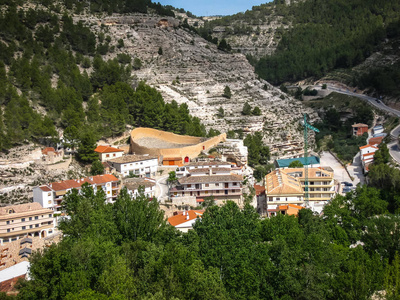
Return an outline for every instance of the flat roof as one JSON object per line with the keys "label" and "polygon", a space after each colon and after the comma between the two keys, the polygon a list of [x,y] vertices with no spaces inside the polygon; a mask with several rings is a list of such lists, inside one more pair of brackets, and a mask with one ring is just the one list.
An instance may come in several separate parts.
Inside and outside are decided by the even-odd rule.
{"label": "flat roof", "polygon": [[1,271],[0,272],[0,282],[2,282],[19,276],[27,274],[30,264],[28,261],[24,261],[5,269]]}
{"label": "flat roof", "polygon": [[[279,168],[282,168],[289,167],[290,163],[291,163],[294,161],[299,161],[304,165],[306,165],[305,158],[306,157],[300,157],[300,158],[282,159],[277,159],[276,162],[277,163]],[[314,156],[310,156],[309,158],[308,156],[308,165],[320,164],[320,160],[319,157]]]}

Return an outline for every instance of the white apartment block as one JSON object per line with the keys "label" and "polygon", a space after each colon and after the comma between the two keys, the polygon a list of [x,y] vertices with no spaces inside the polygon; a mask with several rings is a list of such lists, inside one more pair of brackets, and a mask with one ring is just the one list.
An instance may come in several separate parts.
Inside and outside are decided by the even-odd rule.
{"label": "white apartment block", "polygon": [[143,177],[155,177],[158,167],[158,159],[156,156],[144,155],[126,155],[118,158],[112,159],[108,161],[115,169],[125,177],[131,173],[138,176]]}
{"label": "white apartment block", "polygon": [[119,191],[119,180],[115,176],[108,174],[103,175],[92,176],[80,179],[55,182],[33,188],[33,200],[38,203],[44,208],[50,209],[57,213],[61,213],[61,205],[64,195],[66,194],[74,188],[79,190],[84,183],[88,183],[93,188],[95,192],[101,189],[104,191],[108,202],[113,202],[117,196]]}

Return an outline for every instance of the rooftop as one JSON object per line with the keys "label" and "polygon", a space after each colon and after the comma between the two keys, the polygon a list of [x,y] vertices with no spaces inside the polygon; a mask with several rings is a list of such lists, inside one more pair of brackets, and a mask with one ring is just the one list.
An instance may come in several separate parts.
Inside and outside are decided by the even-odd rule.
{"label": "rooftop", "polygon": [[276,170],[266,175],[266,191],[267,195],[297,195],[302,196],[304,193],[300,183],[297,179],[281,171],[283,170]]}
{"label": "rooftop", "polygon": [[109,162],[116,163],[120,163],[120,164],[124,163],[128,163],[141,161],[154,159],[158,159],[158,157],[157,156],[143,155],[125,155],[117,158],[111,159],[110,158]]}
{"label": "rooftop", "polygon": [[[277,159],[276,162],[277,163],[279,168],[285,168],[289,167],[290,163],[291,163],[294,161],[299,161],[304,165],[306,165],[305,158],[306,157],[302,157],[298,158],[282,159]],[[320,164],[320,160],[319,157],[314,156],[310,156],[309,158],[308,156],[308,165]]]}
{"label": "rooftop", "polygon": [[10,212],[13,214],[23,213],[33,211],[43,210],[44,209],[39,203],[35,202],[31,203],[17,205],[14,205],[2,207],[0,209],[0,216],[5,216],[10,214]]}
{"label": "rooftop", "polygon": [[367,144],[367,145],[359,147],[360,150],[365,149],[370,147],[371,148],[378,150],[379,148],[369,144]]}
{"label": "rooftop", "polygon": [[130,178],[132,179],[127,179],[124,183],[124,185],[127,189],[132,191],[137,190],[140,186],[144,186],[146,188],[155,186],[157,184],[154,182],[150,181],[140,178]]}
{"label": "rooftop", "polygon": [[48,155],[49,152],[56,152],[56,150],[52,147],[46,147],[46,148],[42,150],[42,154],[44,155]]}
{"label": "rooftop", "polygon": [[120,152],[124,152],[123,150],[113,147],[112,147],[108,145],[99,145],[94,151],[98,153],[107,153]]}
{"label": "rooftop", "polygon": [[229,168],[199,168],[197,169],[191,169],[187,172],[192,173],[206,173],[210,172],[211,169],[213,173],[214,172],[216,171],[219,172],[229,172],[232,170]]}
{"label": "rooftop", "polygon": [[[330,172],[321,168],[308,168],[308,175],[310,179],[320,178],[322,177],[329,178],[333,178],[333,172]],[[285,173],[294,177],[303,178],[305,178],[304,168],[288,168],[281,171],[283,173]],[[296,176],[296,175],[299,174],[300,172],[300,176]],[[295,175],[294,174],[295,172],[297,174]]]}
{"label": "rooftop", "polygon": [[180,212],[176,215],[169,218],[168,217],[168,222],[173,226],[177,226],[179,225],[195,219],[197,219],[197,217],[201,217],[204,212],[204,210],[191,210],[184,212]]}
{"label": "rooftop", "polygon": [[47,185],[42,186],[38,187],[43,191],[60,191],[75,188],[79,188],[85,183],[89,183],[90,185],[99,184],[103,184],[109,182],[115,182],[119,180],[113,175],[109,174],[105,174],[103,175],[92,176],[88,177],[79,179],[71,180],[67,180],[58,182],[54,182]]}
{"label": "rooftop", "polygon": [[231,174],[232,175],[215,175],[199,176],[195,176],[183,177],[178,180],[180,184],[187,184],[206,183],[210,183],[231,182],[239,182],[243,181],[243,177],[239,175],[235,175]]}
{"label": "rooftop", "polygon": [[358,124],[353,124],[352,126],[353,128],[366,127],[368,128],[368,125],[366,124],[360,123],[356,123]]}
{"label": "rooftop", "polygon": [[213,166],[228,165],[232,165],[232,164],[228,162],[216,161],[201,161],[197,162],[190,162],[189,164],[185,165],[186,167],[197,166]]}

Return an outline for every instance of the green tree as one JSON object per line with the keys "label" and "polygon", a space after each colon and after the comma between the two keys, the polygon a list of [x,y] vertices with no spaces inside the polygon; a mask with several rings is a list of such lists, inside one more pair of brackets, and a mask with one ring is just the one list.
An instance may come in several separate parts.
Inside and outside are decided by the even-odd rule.
{"label": "green tree", "polygon": [[298,160],[294,160],[296,161],[291,162],[288,167],[291,168],[302,168],[304,167],[302,163]]}
{"label": "green tree", "polygon": [[86,164],[91,163],[97,159],[98,159],[98,154],[94,151],[96,147],[96,139],[91,131],[86,131],[81,134],[80,141],[77,154],[79,160],[84,163]]}
{"label": "green tree", "polygon": [[252,111],[252,109],[249,103],[247,102],[246,102],[243,107],[242,112],[243,115],[251,115]]}
{"label": "green tree", "polygon": [[259,116],[261,115],[261,110],[257,105],[252,111],[252,115]]}
{"label": "green tree", "polygon": [[229,86],[225,86],[224,90],[223,97],[230,99],[232,95]]}
{"label": "green tree", "polygon": [[161,46],[160,46],[158,50],[158,54],[161,55],[163,55],[163,50]]}
{"label": "green tree", "polygon": [[100,175],[104,173],[104,167],[100,160],[95,160],[92,164],[90,171],[91,175]]}
{"label": "green tree", "polygon": [[133,63],[133,67],[135,70],[139,70],[142,66],[142,63],[140,59],[136,57],[135,56]]}
{"label": "green tree", "polygon": [[222,118],[224,117],[225,113],[224,114],[224,109],[221,107],[220,106],[217,112],[217,117]]}

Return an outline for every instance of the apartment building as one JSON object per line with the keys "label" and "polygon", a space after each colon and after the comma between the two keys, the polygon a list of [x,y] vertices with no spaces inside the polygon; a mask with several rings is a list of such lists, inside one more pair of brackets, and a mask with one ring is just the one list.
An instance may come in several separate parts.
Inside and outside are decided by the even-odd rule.
{"label": "apartment building", "polygon": [[114,168],[125,177],[132,174],[142,177],[154,177],[156,174],[158,166],[158,156],[142,155],[126,155],[114,159],[110,159],[108,162]]}
{"label": "apartment building", "polygon": [[201,161],[197,162],[191,162],[184,166],[177,168],[176,173],[177,177],[187,176],[191,174],[189,173],[194,170],[205,170],[217,168],[231,169],[236,169],[237,167],[236,165],[229,162],[215,161]]}
{"label": "apartment building", "polygon": [[117,158],[123,156],[124,152],[123,150],[113,147],[106,145],[100,145],[94,150],[97,154],[98,153],[100,161],[103,162],[112,159]]}
{"label": "apartment building", "polygon": [[[286,169],[278,169],[266,175],[265,181],[266,183],[266,196],[268,209],[277,209],[277,205],[290,204],[303,204],[305,195],[305,168],[288,168]],[[308,171],[309,193],[309,200],[311,205],[330,200],[335,194],[335,185],[333,172],[320,167],[321,168],[309,168]]]}
{"label": "apartment building", "polygon": [[155,196],[155,191],[156,183],[154,179],[146,178],[130,178],[124,180],[124,185],[127,189],[129,194],[133,197],[137,197],[139,194],[139,187],[143,186],[144,190],[144,195],[150,198],[156,197]]}
{"label": "apartment building", "polygon": [[187,204],[195,206],[196,202],[199,203],[203,201],[205,197],[213,196],[218,205],[223,204],[224,200],[231,200],[240,204],[242,199],[242,185],[243,177],[239,175],[231,174],[227,171],[223,173],[212,175],[213,168],[208,169],[208,174],[192,172],[191,176],[180,178],[177,186],[170,191],[170,196],[173,200],[173,202],[180,204]]}
{"label": "apartment building", "polygon": [[[327,201],[331,199],[335,194],[335,187],[333,170],[329,171],[323,168],[308,168],[309,194],[309,201]],[[298,179],[300,183],[303,190],[305,191],[305,172],[304,168],[289,168],[284,170],[285,173],[289,175]]]}
{"label": "apartment building", "polygon": [[48,235],[53,233],[55,229],[54,224],[53,211],[50,209],[44,208],[37,202],[25,204],[8,206],[0,208],[0,245],[28,236],[46,237]]}
{"label": "apartment building", "polygon": [[45,208],[52,209],[54,212],[61,213],[61,205],[64,195],[72,189],[81,189],[83,184],[88,183],[93,188],[95,192],[101,189],[103,190],[106,196],[106,200],[109,202],[113,202],[117,196],[119,191],[119,180],[115,176],[108,174],[92,176],[86,178],[56,182],[51,183],[33,188],[33,200]]}

